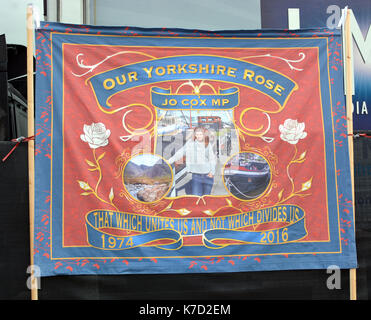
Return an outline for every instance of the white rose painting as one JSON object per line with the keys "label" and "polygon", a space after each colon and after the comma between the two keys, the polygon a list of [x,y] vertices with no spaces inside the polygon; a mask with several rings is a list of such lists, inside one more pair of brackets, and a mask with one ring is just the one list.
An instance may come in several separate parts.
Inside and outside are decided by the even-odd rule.
{"label": "white rose painting", "polygon": [[280,136],[282,140],[287,142],[291,144],[297,144],[300,139],[302,139],[306,138],[307,134],[304,130],[305,129],[305,125],[304,123],[300,123],[296,120],[289,119],[285,119],[284,124],[279,125],[279,131],[282,132]]}
{"label": "white rose painting", "polygon": [[102,123],[93,123],[90,125],[84,125],[83,130],[84,134],[80,135],[81,140],[88,143],[90,147],[90,148],[94,149],[108,145],[108,139],[111,133],[110,130],[106,129],[105,125]]}
{"label": "white rose painting", "polygon": [[283,197],[284,189],[279,192],[278,197],[279,202],[277,203],[282,203],[295,196],[305,197],[309,195],[309,193],[303,193],[311,188],[313,176],[302,184],[302,188],[300,190],[296,190],[294,180],[290,173],[290,168],[292,164],[298,164],[302,163],[306,160],[306,156],[307,152],[305,151],[298,156],[298,150],[297,145],[300,140],[307,138],[307,132],[303,130],[305,130],[305,122],[298,122],[298,120],[286,119],[283,124],[279,125],[280,137],[282,140],[292,145],[293,145],[295,151],[293,157],[286,167],[286,172],[291,184],[291,193],[287,196]]}
{"label": "white rose painting", "polygon": [[99,175],[98,180],[95,185],[95,187],[89,185],[87,182],[78,180],[79,185],[85,192],[81,193],[82,196],[94,195],[97,199],[105,203],[110,205],[118,210],[113,202],[114,196],[114,192],[112,186],[109,192],[108,199],[107,200],[99,194],[99,185],[102,179],[102,172],[100,162],[105,156],[105,152],[101,153],[98,157],[96,154],[96,149],[107,146],[109,143],[109,138],[111,134],[111,131],[105,127],[104,123],[93,123],[90,125],[83,125],[83,134],[80,135],[80,139],[84,142],[88,143],[89,146],[92,150],[94,158],[94,162],[87,159],[85,160],[89,167],[88,171],[97,171]]}

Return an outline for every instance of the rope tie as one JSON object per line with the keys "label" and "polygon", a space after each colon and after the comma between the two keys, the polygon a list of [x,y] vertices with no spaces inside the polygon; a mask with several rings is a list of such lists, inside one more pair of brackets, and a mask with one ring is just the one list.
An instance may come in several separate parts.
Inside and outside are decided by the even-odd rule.
{"label": "rope tie", "polygon": [[19,144],[23,142],[27,142],[35,139],[35,134],[34,136],[28,137],[23,137],[23,136],[10,140],[13,142],[17,142],[16,144],[2,160],[2,162],[5,162],[8,158],[14,151],[19,145]]}

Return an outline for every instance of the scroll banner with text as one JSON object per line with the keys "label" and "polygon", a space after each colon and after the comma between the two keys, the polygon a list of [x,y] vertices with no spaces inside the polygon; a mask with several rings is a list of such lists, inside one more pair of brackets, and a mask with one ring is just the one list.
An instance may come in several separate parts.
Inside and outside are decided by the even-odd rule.
{"label": "scroll banner with text", "polygon": [[42,276],[70,274],[180,273],[325,268],[333,264],[345,269],[357,266],[344,95],[342,91],[342,65],[329,54],[339,49],[342,35],[323,29],[302,31],[294,34],[284,31],[200,31],[176,29],[150,29],[90,26],[43,23],[37,31],[36,128],[35,263],[40,266]]}
{"label": "scroll banner with text", "polygon": [[[304,223],[304,213],[301,209],[294,206],[287,206],[285,205],[246,213],[219,217],[195,218],[171,218],[157,217],[109,211],[93,211],[86,216],[88,239],[90,245],[104,249],[108,247],[116,250],[127,249],[143,245],[159,239],[172,239],[173,243],[161,246],[165,249],[173,250],[178,249],[182,246],[181,240],[184,235],[195,235],[202,234],[204,239],[204,244],[209,247],[220,248],[212,241],[220,238],[258,244],[275,243],[285,243],[303,238],[306,234]],[[286,226],[265,232],[257,231],[235,231],[238,229],[270,222],[289,222]],[[133,235],[129,237],[121,237],[108,234],[99,230],[108,228],[112,228],[140,232],[140,235]]]}

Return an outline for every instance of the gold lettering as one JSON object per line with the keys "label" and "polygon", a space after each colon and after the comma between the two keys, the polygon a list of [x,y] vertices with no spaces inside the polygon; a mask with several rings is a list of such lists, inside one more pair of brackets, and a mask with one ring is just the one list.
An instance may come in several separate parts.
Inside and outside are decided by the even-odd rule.
{"label": "gold lettering", "polygon": [[257,75],[255,78],[255,82],[260,85],[263,85],[261,84],[265,83],[265,78],[261,75]]}
{"label": "gold lettering", "polygon": [[201,64],[199,66],[199,73],[203,73],[201,72],[205,71],[205,73],[208,73],[209,69],[209,65],[208,64],[204,66]]}
{"label": "gold lettering", "polygon": [[188,73],[185,68],[186,68],[187,64],[183,64],[185,65],[178,65],[178,73],[183,73],[181,72]]}
{"label": "gold lettering", "polygon": [[235,73],[237,70],[236,68],[228,67],[227,74],[228,76],[232,77],[236,77]]}
{"label": "gold lettering", "polygon": [[166,69],[164,67],[160,66],[161,67],[157,67],[155,70],[155,71],[158,76],[162,76],[165,75],[166,71]]}
{"label": "gold lettering", "polygon": [[[123,73],[120,77],[118,76],[115,77],[117,84],[122,85],[124,85],[126,82],[126,78],[124,74]],[[121,76],[121,80],[120,78]]]}
{"label": "gold lettering", "polygon": [[212,106],[217,106],[215,105],[220,106],[220,99],[212,99]]}
{"label": "gold lettering", "polygon": [[125,246],[129,246],[129,247],[133,246],[133,242],[132,237],[129,237],[125,245]]}
{"label": "gold lettering", "polygon": [[134,72],[129,72],[128,75],[129,80],[131,83],[134,79],[136,81],[138,80],[137,77],[137,72],[132,71]]}
{"label": "gold lettering", "polygon": [[188,68],[189,73],[197,73],[197,65],[195,64],[190,64]]}
{"label": "gold lettering", "polygon": [[223,76],[226,70],[226,67],[221,65],[218,65],[217,68],[217,74],[222,74]]}
{"label": "gold lettering", "polygon": [[147,74],[149,79],[150,77],[151,79],[152,75],[153,66],[149,68],[150,69],[144,68],[143,69]]}
{"label": "gold lettering", "polygon": [[267,80],[265,84],[265,87],[271,90],[273,89],[274,85],[275,82],[271,80]]}
{"label": "gold lettering", "polygon": [[277,84],[274,89],[274,91],[277,95],[281,96],[282,95],[282,91],[286,90],[285,89],[285,88]]}
{"label": "gold lettering", "polygon": [[243,77],[244,80],[246,80],[246,78],[249,78],[250,81],[253,81],[253,78],[255,73],[251,70],[245,69]]}
{"label": "gold lettering", "polygon": [[116,85],[114,80],[110,78],[106,79],[103,82],[103,86],[106,90],[110,90],[114,88],[115,86]]}
{"label": "gold lettering", "polygon": [[167,74],[173,73],[171,74],[176,74],[176,66],[174,65],[168,65],[167,68]]}

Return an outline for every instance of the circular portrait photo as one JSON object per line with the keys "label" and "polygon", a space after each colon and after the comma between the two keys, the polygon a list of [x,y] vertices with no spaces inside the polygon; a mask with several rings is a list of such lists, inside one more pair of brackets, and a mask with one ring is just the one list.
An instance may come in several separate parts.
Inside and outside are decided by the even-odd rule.
{"label": "circular portrait photo", "polygon": [[224,165],[223,176],[225,186],[232,195],[237,198],[243,200],[252,200],[257,198],[265,192],[271,180],[271,171],[268,162],[261,156],[255,153],[243,152],[234,156]]}
{"label": "circular portrait photo", "polygon": [[140,154],[131,158],[125,166],[123,173],[123,180],[125,188],[134,199],[144,202],[155,202],[166,196],[172,185],[172,179],[173,181],[171,166],[161,157],[154,154]]}

